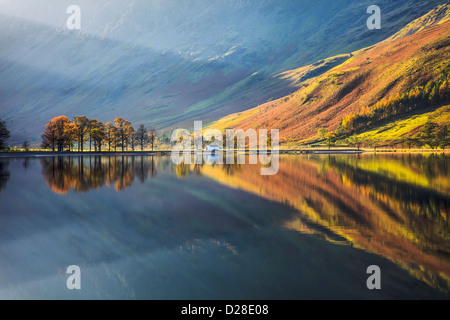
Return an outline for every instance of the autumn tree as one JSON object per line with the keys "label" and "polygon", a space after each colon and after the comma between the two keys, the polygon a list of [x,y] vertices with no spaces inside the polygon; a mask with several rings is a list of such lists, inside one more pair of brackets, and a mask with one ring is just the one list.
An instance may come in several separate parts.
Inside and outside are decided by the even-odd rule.
{"label": "autumn tree", "polygon": [[111,146],[115,147],[116,143],[115,143],[117,135],[117,129],[113,123],[109,122],[105,124],[105,138],[108,145],[108,151],[111,151]]}
{"label": "autumn tree", "polygon": [[361,146],[362,146],[362,142],[363,142],[361,138],[357,136],[355,136],[351,138],[350,137],[349,141],[352,146],[356,146],[359,151]]}
{"label": "autumn tree", "polygon": [[138,146],[138,142],[136,132],[132,132],[128,138],[128,143],[131,147],[132,151],[134,151],[136,146],[137,144]]}
{"label": "autumn tree", "polygon": [[169,137],[164,133],[162,133],[160,137],[158,138],[158,142],[161,146],[161,144],[170,145],[171,142]]}
{"label": "autumn tree", "polygon": [[63,151],[65,147],[69,147],[72,141],[73,137],[74,128],[69,119],[65,116],[54,117],[47,125],[42,136],[42,140],[41,147],[45,149],[52,149],[52,151],[58,150],[59,151]]}
{"label": "autumn tree", "polygon": [[144,148],[148,143],[149,141],[148,131],[143,124],[140,124],[135,134],[136,134],[136,139],[141,149],[142,152]]}
{"label": "autumn tree", "polygon": [[71,123],[69,119],[69,121],[66,125],[64,131],[65,129],[65,147],[69,147],[69,151],[73,151],[75,141],[77,141],[78,135],[77,137],[76,126],[72,121]]}
{"label": "autumn tree", "polygon": [[92,148],[93,138],[93,132],[99,121],[95,119],[90,119],[88,125],[88,129],[87,134],[89,142],[89,150],[90,152]]}
{"label": "autumn tree", "polygon": [[119,117],[114,120],[115,125],[117,128],[117,134],[120,139],[120,145],[123,153],[127,142],[128,137],[134,132],[134,130],[130,122],[124,119]]}
{"label": "autumn tree", "polygon": [[416,144],[417,144],[417,139],[409,137],[405,139],[404,138],[403,143],[409,148],[407,149],[411,149],[412,146]]}
{"label": "autumn tree", "polygon": [[425,144],[427,144],[433,149],[436,147],[435,140],[436,135],[435,134],[436,129],[439,127],[438,124],[429,121],[422,127],[418,135],[419,135],[419,139]]}
{"label": "autumn tree", "polygon": [[328,130],[325,128],[319,128],[318,131],[318,135],[320,140],[325,140],[326,138],[326,134],[327,136]]}
{"label": "autumn tree", "polygon": [[334,132],[328,132],[326,135],[326,136],[328,147],[329,150],[331,148],[331,144],[336,138],[336,136]]}
{"label": "autumn tree", "polygon": [[94,144],[94,148],[96,152],[97,151],[101,152],[101,147],[105,140],[106,140],[106,136],[105,125],[101,122],[97,120],[92,120],[91,122],[90,135],[92,138]]}
{"label": "autumn tree", "polygon": [[6,126],[6,123],[0,119],[0,150],[8,148],[7,147],[7,141],[10,137],[10,133]]}
{"label": "autumn tree", "polygon": [[358,147],[358,151],[362,143],[360,138],[358,137],[352,136],[344,140],[347,145],[353,147]]}
{"label": "autumn tree", "polygon": [[450,144],[450,139],[448,134],[449,128],[448,128],[450,125],[445,124],[441,124],[437,129],[436,136],[436,145],[443,149]]}
{"label": "autumn tree", "polygon": [[83,151],[84,147],[84,143],[86,140],[86,136],[89,130],[90,120],[85,116],[76,116],[78,117],[74,117],[74,123],[76,127],[75,131],[76,131],[78,147],[78,151],[84,152]]}
{"label": "autumn tree", "polygon": [[157,137],[157,133],[156,129],[152,128],[151,128],[148,134],[149,142],[151,146],[152,151],[154,150],[154,146],[156,142]]}
{"label": "autumn tree", "polygon": [[134,148],[137,146],[136,133],[136,132],[134,128],[130,123],[128,139],[126,141],[126,145],[127,151],[130,146],[134,152]]}
{"label": "autumn tree", "polygon": [[367,139],[367,143],[376,153],[376,149],[379,147],[380,141],[375,138],[371,138],[373,139]]}

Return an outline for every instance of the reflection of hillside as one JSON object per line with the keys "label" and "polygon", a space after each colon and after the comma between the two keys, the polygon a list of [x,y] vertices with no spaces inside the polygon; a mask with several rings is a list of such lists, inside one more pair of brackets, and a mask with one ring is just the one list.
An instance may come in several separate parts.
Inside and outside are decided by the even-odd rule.
{"label": "reflection of hillside", "polygon": [[131,186],[136,177],[143,184],[149,176],[152,177],[156,176],[155,161],[152,157],[114,156],[81,156],[79,157],[58,157],[44,158],[40,161],[43,168],[43,174],[49,187],[56,193],[65,194],[72,189],[77,192],[85,192],[91,189],[97,189],[105,185],[110,186],[114,186],[115,190],[120,191],[125,189]]}
{"label": "reflection of hillside", "polygon": [[258,166],[246,166],[245,170],[230,175],[221,167],[203,166],[202,173],[224,184],[260,195],[266,198],[288,204],[300,211],[298,217],[285,223],[286,227],[304,232],[319,234],[329,240],[342,243],[351,242],[354,246],[382,255],[408,270],[418,278],[433,286],[448,291],[450,287],[450,234],[448,221],[450,208],[450,201],[447,189],[442,189],[442,181],[448,180],[449,158],[435,159],[436,167],[430,167],[431,162],[425,157],[391,159],[403,172],[414,171],[419,177],[424,170],[423,176],[427,179],[426,188],[423,181],[418,184],[394,177],[388,168],[376,172],[362,169],[375,161],[373,156],[352,157],[344,156],[310,157],[291,156],[282,158],[278,175],[261,177]]}
{"label": "reflection of hillside", "polygon": [[0,159],[0,191],[5,188],[8,181],[10,177],[10,172],[8,169],[9,164],[9,160],[4,160]]}

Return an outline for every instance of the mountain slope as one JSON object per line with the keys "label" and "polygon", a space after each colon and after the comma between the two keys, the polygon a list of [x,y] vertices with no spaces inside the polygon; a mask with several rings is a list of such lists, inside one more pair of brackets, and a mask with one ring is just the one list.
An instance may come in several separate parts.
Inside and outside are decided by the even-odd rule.
{"label": "mountain slope", "polygon": [[[230,115],[210,125],[218,129],[233,128],[280,128],[280,137],[283,142],[304,141],[310,141],[316,137],[319,128],[326,128],[330,131],[337,130],[344,116],[357,113],[363,108],[367,107],[369,111],[374,107],[379,100],[395,97],[416,88],[423,88],[427,84],[449,76],[450,46],[450,20],[422,28],[418,28],[416,33],[410,32],[411,28],[407,27],[408,32],[400,31],[397,36],[373,46],[354,53],[352,57],[333,69],[319,76],[301,83],[302,88],[290,95],[273,102],[267,103],[242,113]],[[427,113],[439,107],[439,102],[428,106]],[[416,27],[420,24],[416,21]]]}
{"label": "mountain slope", "polygon": [[298,1],[252,0],[209,1],[201,0],[177,1],[111,0],[95,1],[77,0],[82,12],[82,30],[70,31],[65,28],[66,8],[73,3],[68,0],[0,0],[0,117],[6,120],[12,132],[11,143],[20,143],[26,140],[37,142],[45,125],[50,118],[63,114],[69,117],[84,115],[106,122],[118,116],[161,129],[188,124],[192,126],[193,120],[210,121],[234,112],[239,112],[295,91],[289,79],[275,76],[283,71],[310,64],[318,60],[356,50],[376,43],[396,33],[407,23],[432,9],[440,0],[419,1],[415,0],[399,1],[383,0],[377,1],[383,12],[383,25],[381,30],[366,29],[367,7],[372,4],[369,0],[348,1],[344,0]]}
{"label": "mountain slope", "polygon": [[398,32],[391,37],[390,36],[389,40],[394,40],[408,35],[413,34],[430,27],[437,24],[441,24],[446,22],[450,20],[450,5],[443,4],[430,11],[430,12],[419,18],[413,21],[403,28]]}

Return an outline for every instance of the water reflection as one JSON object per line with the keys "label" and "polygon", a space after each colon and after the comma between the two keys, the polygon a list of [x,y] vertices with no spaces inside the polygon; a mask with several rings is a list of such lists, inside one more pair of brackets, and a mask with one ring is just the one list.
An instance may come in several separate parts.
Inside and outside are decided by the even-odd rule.
{"label": "water reflection", "polygon": [[[267,214],[284,228],[318,236],[330,242],[354,246],[387,258],[417,278],[433,287],[448,292],[450,288],[450,230],[449,226],[450,206],[450,159],[448,155],[438,154],[398,155],[370,155],[281,156],[278,174],[271,176],[260,176],[260,165],[173,165],[169,157],[116,156],[60,157],[42,158],[41,163],[46,182],[55,193],[66,194],[69,190],[84,192],[105,186],[112,186],[118,191],[126,190],[136,180],[143,184],[155,175],[165,175],[152,192],[159,193],[158,200],[151,203],[157,219],[146,214],[134,216],[133,230],[144,237],[156,221],[161,225],[159,212],[165,212],[172,220],[162,230],[172,230],[177,226],[192,226],[190,240],[198,238],[199,233],[213,237],[220,228],[210,227],[229,225],[234,227],[242,225],[233,219],[220,220],[217,215],[206,215],[197,207],[190,212],[185,202],[192,201],[188,198],[160,202],[165,194],[176,193],[177,185],[166,186],[169,176],[185,180],[180,186],[188,184],[193,194],[207,201],[211,206],[204,212],[226,210],[229,204],[214,196],[213,191],[199,191],[201,180],[186,180],[190,177],[202,177],[233,189],[238,189],[291,207],[296,214]],[[254,224],[261,225],[260,217],[249,208],[261,204],[254,201],[246,212],[236,212],[238,216],[244,216]],[[0,190],[4,187],[9,177],[8,164],[0,161]],[[208,229],[197,227],[197,220],[191,224],[186,218],[200,216],[203,224],[209,224]],[[170,238],[169,233],[164,238],[166,242]],[[206,190],[210,190],[212,186],[208,184]],[[157,191],[165,186],[165,191]]]}
{"label": "water reflection", "polygon": [[[157,170],[170,173],[174,172],[178,178],[184,178],[192,174],[201,176],[203,166],[210,166],[206,164],[195,164],[189,165],[182,163],[178,165],[174,165],[169,157],[141,156],[86,156],[68,157],[60,156],[58,157],[46,157],[41,159],[41,163],[43,170],[43,175],[48,186],[56,193],[61,194],[65,194],[70,190],[77,192],[85,192],[91,189],[97,189],[103,186],[114,186],[116,191],[121,191],[126,189],[131,186],[135,179],[143,183],[149,178],[154,178],[157,174]],[[244,166],[240,164],[222,165],[216,165],[229,175],[233,175],[241,171]],[[28,158],[23,161],[23,167],[27,168],[29,164]],[[6,167],[9,162],[5,162]]]}
{"label": "water reflection", "polygon": [[449,225],[450,201],[449,156],[429,154],[427,155],[398,155],[312,156],[308,157],[296,156],[282,157],[278,174],[270,177],[260,175],[257,166],[246,166],[244,170],[231,173],[225,168],[204,166],[202,173],[226,185],[248,191],[268,199],[275,200],[291,206],[298,210],[298,214],[293,220],[283,222],[287,228],[317,235],[333,242],[346,243],[383,256],[398,264],[420,279],[432,286],[448,292],[450,287],[450,232]]}
{"label": "water reflection", "polygon": [[155,160],[153,156],[146,157],[142,156],[138,157],[132,156],[81,156],[77,157],[47,157],[42,159],[41,163],[43,170],[43,174],[49,187],[55,192],[59,194],[65,194],[72,189],[76,192],[85,192],[91,189],[97,189],[105,185],[114,187],[116,191],[121,191],[130,187],[136,178],[143,184],[150,177],[156,177]]}
{"label": "water reflection", "polygon": [[8,169],[9,164],[9,160],[1,159],[0,160],[0,192],[5,188],[8,181],[10,177],[10,172]]}

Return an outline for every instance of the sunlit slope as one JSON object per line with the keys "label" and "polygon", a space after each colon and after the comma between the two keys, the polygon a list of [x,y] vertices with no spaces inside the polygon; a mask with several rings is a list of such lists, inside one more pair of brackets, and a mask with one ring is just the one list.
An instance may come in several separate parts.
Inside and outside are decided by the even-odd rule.
{"label": "sunlit slope", "polygon": [[[376,45],[354,53],[352,57],[333,69],[312,79],[301,82],[301,88],[293,94],[272,102],[267,103],[242,113],[230,115],[215,122],[211,126],[219,129],[234,128],[280,128],[280,138],[283,142],[304,141],[310,141],[317,137],[317,129],[325,128],[332,132],[338,128],[344,116],[358,112],[365,107],[372,108],[381,99],[397,95],[439,79],[445,73],[449,71],[450,51],[450,21],[443,19],[440,22],[410,35],[393,40],[385,41]],[[300,77],[304,69],[298,69],[285,74]],[[441,106],[437,104],[428,107],[427,113]],[[404,115],[408,117],[413,115]]]}
{"label": "sunlit slope", "polygon": [[[432,122],[439,124],[446,124],[450,123],[450,105],[445,105],[447,106],[440,107],[435,110],[412,115],[406,118],[391,121],[381,125],[371,128],[364,132],[354,135],[354,137],[363,141],[369,141],[375,137],[380,141],[404,141],[404,138],[412,136],[420,130],[425,123]],[[406,143],[401,143],[405,149],[407,147]]]}
{"label": "sunlit slope", "polygon": [[244,171],[237,166],[203,166],[201,172],[219,182],[263,197],[289,205],[298,210],[298,216],[292,220],[285,222],[285,226],[302,232],[316,234],[330,241],[354,246],[386,257],[409,271],[418,278],[447,292],[450,288],[450,257],[449,246],[450,236],[448,225],[450,210],[448,177],[437,174],[431,166],[425,178],[415,173],[434,161],[442,166],[446,165],[445,158],[435,155],[421,155],[411,158],[406,156],[387,158],[381,163],[369,155],[361,157],[336,156],[327,159],[318,157],[307,159],[297,156],[288,156],[281,161],[278,174],[270,177],[260,175],[258,166],[246,166]]}

